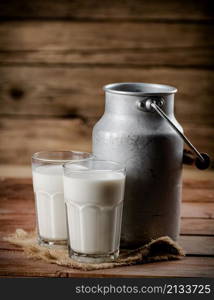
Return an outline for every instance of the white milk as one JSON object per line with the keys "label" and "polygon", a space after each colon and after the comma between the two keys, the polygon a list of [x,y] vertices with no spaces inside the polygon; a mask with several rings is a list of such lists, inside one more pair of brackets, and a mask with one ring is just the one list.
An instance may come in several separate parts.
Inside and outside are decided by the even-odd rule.
{"label": "white milk", "polygon": [[83,175],[83,172],[64,176],[64,193],[68,218],[69,242],[71,249],[76,252],[86,254],[105,254],[115,252],[119,247],[123,201],[125,175],[121,173],[106,171],[90,171]]}
{"label": "white milk", "polygon": [[41,238],[49,240],[66,240],[67,238],[66,214],[65,209],[63,190],[63,167],[60,165],[43,165],[45,166],[40,166],[33,170],[33,182],[35,197],[37,211],[37,215],[39,234]]}

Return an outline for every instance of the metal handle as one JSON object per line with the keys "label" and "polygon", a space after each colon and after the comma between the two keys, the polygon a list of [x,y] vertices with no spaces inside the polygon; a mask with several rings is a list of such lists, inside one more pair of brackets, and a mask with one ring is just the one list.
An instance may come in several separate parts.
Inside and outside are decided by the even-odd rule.
{"label": "metal handle", "polygon": [[[162,99],[157,101],[156,99],[147,99],[145,103],[143,103],[143,107],[147,109],[147,111],[156,111],[161,117],[165,119],[168,123],[178,134],[184,141],[193,151],[196,155],[197,157],[195,161],[195,164],[197,168],[203,170],[208,168],[210,164],[210,157],[205,153],[200,153],[195,147],[189,140],[173,122],[164,112],[160,107],[161,106],[165,103],[164,102]],[[139,105],[138,103],[138,106],[140,109]]]}

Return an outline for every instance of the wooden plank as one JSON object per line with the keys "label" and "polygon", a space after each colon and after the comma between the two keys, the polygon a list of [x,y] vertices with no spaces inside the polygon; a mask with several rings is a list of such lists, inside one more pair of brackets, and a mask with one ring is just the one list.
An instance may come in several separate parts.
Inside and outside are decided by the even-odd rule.
{"label": "wooden plank", "polygon": [[[34,209],[34,201],[32,185],[32,179],[8,178],[4,178],[4,177],[0,179],[0,200],[1,198],[0,214],[7,213],[5,214],[21,213],[33,213]],[[183,201],[181,208],[181,214],[183,218],[197,218],[214,219],[214,202],[203,202],[204,199],[202,197],[201,202],[187,202]],[[211,183],[214,190],[214,185],[212,180],[209,181],[204,181],[204,186],[203,191],[206,195],[206,189],[213,193],[211,190]],[[190,191],[194,196],[197,189],[194,187],[199,185],[202,181],[198,181],[194,180],[194,184]],[[27,167],[27,168],[31,176],[31,168]],[[23,170],[23,166],[16,169],[19,170]],[[9,167],[14,168],[14,166],[5,166],[5,169]],[[184,180],[184,192],[185,190],[185,184],[186,180]],[[208,171],[208,175],[213,173]],[[19,201],[19,205],[17,205],[17,200]],[[194,173],[198,172],[196,169]],[[205,173],[201,173],[205,175]]]}
{"label": "wooden plank", "polygon": [[142,67],[184,67],[213,68],[213,48],[183,48],[178,48],[135,49],[111,49],[107,50],[103,49],[75,50],[70,49],[66,50],[28,50],[24,51],[20,50],[0,50],[0,65],[29,65],[33,66],[38,64],[45,65],[68,65],[79,66],[84,65],[95,66],[114,66],[121,67],[125,66]]}
{"label": "wooden plank", "polygon": [[[188,193],[193,195],[191,197],[191,201],[188,202],[188,198],[183,197],[184,211],[184,217],[192,217],[192,211],[197,213],[198,207],[202,207],[204,202],[203,212],[201,216],[201,213],[197,216],[203,218],[205,213],[210,219],[213,215],[208,214],[208,210],[212,214],[213,210],[213,205],[214,197],[213,192],[214,186],[213,171],[207,171],[201,173],[197,170],[192,171],[184,169],[184,185],[183,191],[185,197],[185,189],[186,191],[185,183],[187,180],[187,173],[195,179],[192,179],[193,183],[189,189],[188,188]],[[20,201],[33,201],[32,178],[6,178],[2,177],[0,180],[0,197],[2,205],[8,205],[8,201],[14,201],[14,206],[17,200]],[[204,188],[199,190],[202,194],[200,202],[197,192],[198,191],[197,186],[201,184],[201,181],[204,185]],[[196,179],[197,175],[194,174],[201,174],[201,178]],[[209,176],[210,180],[202,180],[208,176]],[[185,212],[185,208],[188,204],[188,211]],[[190,182],[190,177],[189,177],[187,182]],[[205,193],[208,189],[207,194]],[[210,188],[212,184],[212,189]]]}
{"label": "wooden plank", "polygon": [[[200,171],[194,167],[192,166],[184,165],[183,168],[182,176],[183,182],[183,190],[187,185],[193,189],[195,189],[197,183],[197,187],[207,189],[213,189],[214,187],[214,175],[213,170]],[[21,177],[21,182],[23,179],[27,183],[31,182],[32,171],[31,168],[30,164],[26,165],[18,165],[14,164],[12,165],[4,164],[0,164],[0,181],[9,178],[13,183],[14,179],[16,181],[20,179]]]}
{"label": "wooden plank", "polygon": [[51,150],[55,149],[64,150],[70,149],[75,150],[90,150],[90,141],[91,129],[79,119],[64,120],[62,119],[56,121],[56,119],[17,120],[11,119],[0,119],[1,129],[0,162],[11,162],[15,160],[17,164],[30,163],[31,157],[34,152],[45,150]]}
{"label": "wooden plank", "polygon": [[214,262],[213,258],[207,257],[187,257],[181,260],[176,261],[153,263],[142,265],[131,266],[105,270],[85,271],[77,270],[37,261],[27,259],[22,252],[18,251],[15,252],[0,250],[0,276],[25,277],[33,276],[38,277],[44,276],[47,277],[151,277],[149,276],[156,277],[214,277]]}
{"label": "wooden plank", "polygon": [[[35,226],[35,215],[32,213],[28,213],[24,214],[0,214],[0,226],[1,224],[0,232],[2,232],[5,234],[13,232],[18,228],[22,228],[25,230],[30,231],[34,230]],[[214,235],[214,219],[209,219],[183,218],[185,219],[181,219],[181,234],[184,235]]]}
{"label": "wooden plank", "polygon": [[214,175],[213,170],[208,169],[205,171],[199,171],[198,169],[194,168],[191,166],[185,165],[182,176],[185,185],[187,183],[189,186],[195,188],[195,182],[198,184],[196,185],[202,188],[204,187],[209,189],[214,187],[213,182],[214,184]]}
{"label": "wooden plank", "polygon": [[[12,245],[2,240],[3,236],[4,236],[11,232],[15,231],[16,228],[23,228],[28,231],[33,230],[34,228],[34,216],[26,215],[20,216],[12,215],[10,216],[5,216],[5,218],[1,218],[0,222],[1,226],[0,240],[0,249],[3,249],[13,251],[15,250],[20,251],[19,247]],[[213,249],[214,241],[214,237],[210,237],[204,236],[205,237],[197,236],[181,236],[179,242],[185,250],[188,255],[205,255],[207,256],[214,255],[214,247]]]}
{"label": "wooden plank", "polygon": [[[83,274],[78,274],[78,277],[86,276],[99,277],[161,277],[214,277],[214,262],[213,258],[204,257],[200,258],[191,257],[187,257],[181,260],[166,262],[152,263],[144,265],[131,266],[127,267],[111,269],[106,270],[94,271],[90,271],[90,273]],[[77,274],[73,274],[73,270],[64,270],[63,272],[61,271],[57,274],[61,277],[64,276],[73,277]]]}
{"label": "wooden plank", "polygon": [[81,64],[92,65],[94,64],[103,66],[114,65],[121,66],[126,65],[139,67],[142,66],[175,66],[173,67],[204,66],[209,67],[213,66],[213,50],[214,43],[212,39],[205,38],[212,35],[214,28],[213,24],[202,25],[197,23],[193,24],[159,23],[135,23],[125,22],[119,23],[99,22],[49,22],[43,21],[38,27],[38,22],[32,21],[26,22],[6,22],[1,24],[0,29],[0,64],[72,64],[77,65]]}
{"label": "wooden plank", "polygon": [[[182,217],[187,218],[203,218],[214,219],[214,203],[212,202],[198,202],[200,203],[194,202],[183,202],[181,206],[181,213]],[[194,189],[192,192],[194,193]]]}
{"label": "wooden plank", "polygon": [[194,255],[199,256],[197,255],[206,256],[214,256],[214,236],[197,236],[181,235],[178,241],[185,251],[187,255]]}
{"label": "wooden plank", "polygon": [[[176,96],[175,106],[177,118],[181,123],[185,122],[190,123],[189,116],[191,116],[192,131],[204,130],[202,125],[206,124],[210,126],[214,124],[213,112],[210,108],[213,104],[213,98],[208,95],[214,94],[214,88],[213,83],[214,77],[214,73],[208,70],[176,69],[162,68],[158,69],[141,69],[127,68],[123,69],[111,67],[104,68],[98,67],[67,68],[59,67],[46,68],[44,67],[1,67],[0,87],[1,109],[0,114],[4,115],[52,117],[66,117],[79,116],[83,118],[97,118],[102,115],[104,107],[104,100],[102,86],[111,82],[140,81],[170,84],[176,86],[179,92]],[[202,134],[211,134],[206,131]],[[186,132],[189,134],[194,134],[194,132]],[[211,138],[208,142],[213,144]],[[196,82],[201,83],[196,85]]]}
{"label": "wooden plank", "polygon": [[[205,209],[205,206],[199,204],[202,202],[204,203],[206,202],[210,203],[208,207],[210,208],[208,212],[207,208],[201,216],[205,218],[204,213],[208,216],[212,217],[214,201],[214,174],[213,170],[203,172],[198,170],[193,167],[185,167],[183,174],[183,192],[182,199],[185,204],[189,206],[189,213],[191,210],[191,206],[193,203],[198,204],[192,211],[192,214],[188,214],[189,217],[193,217],[193,216],[198,214],[198,209],[200,210]],[[195,141],[197,144],[197,139]]]}
{"label": "wooden plank", "polygon": [[38,260],[35,261],[27,258],[26,257],[23,252],[17,251],[8,251],[0,250],[0,276],[4,276],[4,277],[8,276],[17,277],[28,277],[28,276],[32,277],[36,276],[37,277],[57,277],[58,272],[62,271],[65,269],[62,267],[58,266],[54,264],[48,264]]}
{"label": "wooden plank", "polygon": [[196,185],[194,190],[194,188],[185,188],[183,189],[183,193],[182,200],[186,202],[214,202],[214,194],[213,190],[207,189],[209,190],[207,190],[201,188],[197,188],[197,186]]}
{"label": "wooden plank", "polygon": [[[21,217],[23,217],[25,215],[31,215],[35,213],[34,206],[34,200],[29,200],[29,198],[25,200],[19,200],[18,205],[14,203],[16,201],[11,200],[5,201],[1,198],[2,200],[0,201],[5,202],[5,204],[0,206],[0,215],[10,215],[15,218],[17,215],[17,214]],[[31,196],[30,194],[29,196]]]}
{"label": "wooden plank", "polygon": [[[178,241],[178,242],[183,248],[187,256],[214,256],[214,236],[197,236],[181,235]],[[17,251],[22,251],[21,248],[15,245],[11,244],[3,239],[8,233],[2,232],[0,232],[0,250]]]}
{"label": "wooden plank", "polygon": [[[66,150],[70,149],[77,150],[82,150],[91,151],[91,140],[92,124],[90,125],[79,119],[54,119],[50,118],[46,119],[21,119],[1,118],[0,123],[0,133],[1,137],[0,152],[0,163],[15,164],[30,164],[30,159],[33,153],[39,151],[58,149],[59,150]],[[207,151],[210,155],[214,154],[214,146],[211,142],[213,137],[214,129],[208,128],[203,130],[201,128],[197,132],[193,132],[191,137],[192,143],[196,142],[199,149]],[[192,196],[196,202],[196,200],[201,202],[201,197],[211,202],[213,198],[213,192],[208,190],[204,194],[204,189],[195,189],[196,196],[191,194],[191,189],[186,189],[183,194],[186,201],[192,201]],[[206,137],[204,137],[204,132],[206,133]]]}
{"label": "wooden plank", "polygon": [[31,167],[30,165],[14,165],[0,164],[0,176],[6,178],[10,177],[11,178],[17,177],[20,178],[28,178],[32,176],[32,172]]}
{"label": "wooden plank", "polygon": [[26,0],[13,0],[8,2],[4,1],[0,1],[0,17],[11,18],[64,18],[73,20],[74,19],[103,20],[122,20],[126,19],[131,20],[158,20],[156,21],[165,20],[179,21],[188,20],[210,20],[212,17],[212,0],[201,0],[197,1],[191,0],[186,1],[184,0],[163,0],[160,2],[159,0],[145,1],[136,0],[128,1],[119,0],[115,1],[111,0],[105,0],[101,1],[93,0],[88,1],[72,0],[73,1],[67,0],[56,1],[46,0],[47,1],[38,0],[35,2],[30,2]]}
{"label": "wooden plank", "polygon": [[214,219],[209,219],[191,218],[182,218],[181,221],[181,234],[196,235],[214,235]]}

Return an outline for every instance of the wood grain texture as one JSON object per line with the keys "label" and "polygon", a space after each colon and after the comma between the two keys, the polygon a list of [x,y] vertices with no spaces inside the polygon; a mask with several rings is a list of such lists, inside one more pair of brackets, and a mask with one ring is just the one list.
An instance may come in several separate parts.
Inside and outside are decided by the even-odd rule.
{"label": "wood grain texture", "polygon": [[[1,201],[0,210],[0,233],[13,232],[18,227],[28,230],[33,230],[35,226],[35,219],[34,200],[32,184],[32,179],[21,179],[1,178],[0,185],[0,197]],[[182,209],[181,232],[182,235],[214,235],[214,218],[212,214],[214,207],[214,202],[204,202],[203,197],[200,202],[186,202],[188,199],[183,199]],[[211,176],[210,181],[191,180],[193,183],[191,191],[194,198],[195,190],[194,186],[204,183],[204,192],[206,191],[207,187],[214,200],[214,184],[211,190],[211,184],[214,180]],[[184,184],[184,193],[185,191],[185,182]]]}
{"label": "wood grain texture", "polygon": [[214,236],[203,236],[191,235],[193,236],[187,235],[181,235],[178,241],[185,251],[187,256],[214,256]]}
{"label": "wood grain texture", "polygon": [[32,65],[39,64],[62,64],[66,65],[70,64],[79,65],[79,64],[109,66],[107,65],[145,67],[153,66],[194,67],[205,67],[210,68],[214,66],[214,56],[213,51],[214,44],[213,39],[207,39],[208,36],[212,36],[214,28],[214,24],[201,25],[201,24],[151,23],[136,23],[124,22],[113,24],[106,22],[58,22],[60,21],[50,22],[44,21],[39,23],[34,21],[26,22],[11,22],[1,23],[0,28],[0,64],[28,64]]}
{"label": "wood grain texture", "polygon": [[[0,152],[0,163],[5,164],[30,164],[31,157],[34,152],[48,150],[66,150],[70,149],[74,150],[91,151],[91,136],[93,123],[89,124],[79,119],[59,119],[57,120],[52,118],[42,119],[26,119],[0,118],[0,133],[1,137]],[[191,137],[192,142],[196,144],[199,149],[204,150],[212,155],[214,152],[214,146],[212,143],[212,138],[214,131],[214,129],[206,128],[200,129],[196,131],[191,129],[191,125],[184,126]],[[196,193],[198,193],[198,201],[200,201],[201,194],[200,189],[197,189]],[[188,188],[186,192],[186,197],[191,201],[191,195],[188,194]],[[209,191],[206,196],[209,198]]]}
{"label": "wood grain texture", "polygon": [[213,83],[214,77],[214,73],[208,70],[176,69],[165,68],[155,69],[139,69],[127,68],[123,69],[112,67],[84,67],[80,68],[68,67],[69,68],[57,67],[48,68],[42,67],[1,67],[0,85],[1,115],[9,115],[44,117],[49,116],[68,118],[72,116],[87,118],[97,118],[102,115],[104,107],[104,98],[102,86],[111,82],[136,81],[152,82],[170,84],[178,87],[178,92],[175,97],[176,117],[181,122],[189,122],[191,117],[191,122],[193,126],[197,124],[213,126],[213,116],[214,112],[211,108],[214,102],[213,97],[208,95],[214,94],[214,88]]}
{"label": "wood grain texture", "polygon": [[[211,214],[213,210],[214,200],[214,171],[204,171],[208,173],[209,179],[204,180],[196,175],[194,179],[191,180],[184,178],[183,187],[183,191],[182,200],[184,204],[182,212],[182,216],[185,217],[193,218],[193,212],[195,212],[198,214],[198,218],[213,218]],[[20,206],[15,208],[22,209],[26,202],[33,201],[32,178],[8,178],[0,177],[0,192],[1,204],[4,201],[13,200],[15,205],[15,200],[19,200]],[[198,210],[199,205],[203,205],[203,213],[197,212]],[[188,186],[192,182],[187,193],[186,182],[188,182]],[[200,174],[200,171],[194,170],[192,173]],[[200,176],[203,178],[204,173]],[[197,186],[199,186],[199,193],[197,187]],[[203,189],[201,186],[203,183]],[[205,211],[205,216],[203,215]],[[192,196],[189,195],[192,194]]]}
{"label": "wood grain texture", "polygon": [[[203,188],[204,183],[207,188],[208,189],[212,189],[214,184],[213,182],[214,180],[214,175],[213,170],[209,170],[209,169],[204,172],[204,171],[201,172],[192,166],[184,165],[183,168],[182,176],[183,182],[183,188],[186,188],[186,186],[192,187],[194,189],[196,184],[201,188]],[[32,175],[31,166],[30,164],[24,165],[16,165],[0,164],[0,178],[4,180],[9,178],[13,179],[15,178],[23,180],[30,180],[30,179]],[[188,179],[191,178],[191,180]]]}
{"label": "wood grain texture", "polygon": [[62,271],[65,269],[64,268],[53,264],[49,264],[39,261],[35,261],[28,259],[26,259],[26,256],[22,253],[24,252],[16,251],[0,250],[0,276],[7,277],[7,276],[12,277],[35,277],[33,276],[40,277],[58,277],[58,272]]}
{"label": "wood grain texture", "polygon": [[[178,241],[178,242],[182,247],[184,249],[187,256],[200,256],[213,257],[214,255],[214,236],[197,236],[181,235]],[[13,251],[17,251],[22,252],[22,251],[19,246],[14,245],[4,240],[5,235],[15,231],[10,228],[11,229],[4,232],[0,232],[0,253],[2,250]],[[25,225],[26,230],[31,230],[30,228]]]}
{"label": "wood grain texture", "polygon": [[181,1],[173,0],[154,0],[150,1],[134,0],[130,1],[124,0],[105,0],[101,1],[93,0],[87,1],[81,0],[65,0],[57,1],[45,0],[47,1],[39,0],[35,2],[24,0],[10,0],[8,6],[8,1],[0,1],[0,17],[11,18],[51,18],[49,19],[64,18],[74,20],[82,19],[95,20],[122,20],[126,19],[136,21],[136,20],[147,21],[151,20],[162,21],[160,20],[179,21],[191,20],[193,21],[204,20],[209,20],[212,18],[213,4],[212,0],[179,0]]}
{"label": "wood grain texture", "polygon": [[[192,218],[183,218],[181,221],[181,234],[184,235],[214,235],[214,219]],[[194,210],[194,205],[193,208]]]}
{"label": "wood grain texture", "polygon": [[59,266],[38,261],[34,261],[26,258],[23,253],[19,251],[14,252],[0,250],[0,276],[7,277],[33,277],[31,276],[40,277],[84,277],[121,277],[173,277],[214,277],[214,259],[209,257],[187,257],[181,260],[176,261],[152,263],[149,264],[123,267],[112,269],[93,271],[82,271]]}
{"label": "wood grain texture", "polygon": [[129,49],[160,49],[175,48],[183,50],[187,48],[213,47],[214,43],[213,39],[207,39],[207,37],[212,35],[214,24],[208,24],[204,25],[198,24],[172,23],[174,24],[162,23],[158,24],[154,23],[145,23],[139,22],[135,23],[121,22],[117,24],[106,22],[85,22],[53,21],[55,22],[41,21],[38,25],[38,21],[18,22],[2,22],[0,27],[1,45],[1,50],[18,50],[22,51],[33,50],[73,50],[110,50]]}
{"label": "wood grain texture", "polygon": [[21,178],[28,178],[32,176],[32,172],[31,167],[30,165],[16,165],[0,164],[0,177],[9,178],[13,177],[12,178],[16,177]]}

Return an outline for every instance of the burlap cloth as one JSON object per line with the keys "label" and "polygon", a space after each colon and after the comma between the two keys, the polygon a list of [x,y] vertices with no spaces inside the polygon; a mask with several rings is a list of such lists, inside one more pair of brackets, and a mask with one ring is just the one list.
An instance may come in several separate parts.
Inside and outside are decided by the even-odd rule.
{"label": "burlap cloth", "polygon": [[84,270],[93,270],[113,268],[115,267],[132,265],[137,264],[142,264],[152,262],[172,260],[180,259],[185,255],[183,249],[175,242],[170,238],[166,236],[161,237],[137,249],[133,250],[121,250],[118,259],[112,262],[108,262],[96,264],[88,263],[80,263],[75,261],[68,256],[68,252],[66,247],[50,248],[38,245],[37,241],[36,232],[27,232],[21,229],[17,229],[16,232],[4,238],[7,241],[22,248],[28,257],[35,259],[39,259],[51,263],[72,268]]}

